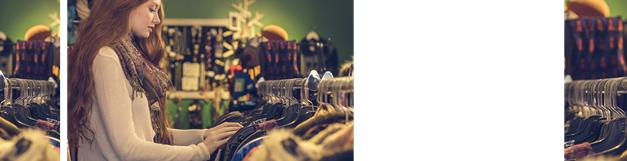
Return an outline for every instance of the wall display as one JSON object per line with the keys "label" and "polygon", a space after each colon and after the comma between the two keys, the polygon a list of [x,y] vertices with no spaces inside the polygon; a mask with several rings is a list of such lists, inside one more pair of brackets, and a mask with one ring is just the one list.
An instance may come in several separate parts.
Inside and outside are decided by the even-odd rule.
{"label": "wall display", "polygon": [[213,51],[211,55],[212,64],[211,68],[207,68],[207,71],[213,71],[213,78],[208,78],[210,83],[216,82],[218,86],[226,85],[228,81],[226,74],[231,66],[233,59],[235,59],[234,54],[234,50],[236,50],[237,45],[232,45],[235,41],[232,34],[231,35],[232,31],[230,31],[225,27],[221,27],[217,28],[213,27],[208,29],[212,34],[215,33],[212,37],[212,47]]}
{"label": "wall display", "polygon": [[[228,77],[226,74],[232,64],[238,64],[240,60],[234,53],[240,48],[239,40],[233,38],[233,32],[225,26],[170,26],[165,27],[167,32],[163,34],[166,45],[167,59],[169,63],[168,67],[171,75],[173,84],[175,84],[177,90],[189,91],[193,91],[206,86],[211,86],[214,82],[218,86],[228,84]],[[186,75],[183,71],[187,71],[183,65],[186,62],[198,64],[190,67],[198,67],[199,73],[198,77],[191,77]],[[181,85],[185,82],[199,85]]]}
{"label": "wall display", "polygon": [[195,62],[193,63],[189,62],[185,62],[184,61],[182,71],[183,69],[182,88],[183,90],[190,91],[195,91],[199,89],[200,66],[200,63]]}

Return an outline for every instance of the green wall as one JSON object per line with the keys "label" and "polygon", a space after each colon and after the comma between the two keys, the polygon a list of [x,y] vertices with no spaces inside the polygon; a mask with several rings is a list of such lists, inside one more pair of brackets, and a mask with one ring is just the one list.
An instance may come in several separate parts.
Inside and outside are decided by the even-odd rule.
{"label": "green wall", "polygon": [[[605,0],[608,5],[610,12],[610,17],[612,17],[621,16],[623,20],[627,20],[627,1],[625,0]],[[567,6],[567,4],[568,0],[564,0],[564,5]]]}
{"label": "green wall", "polygon": [[[15,42],[18,40],[24,40],[25,32],[33,26],[40,25],[48,26],[55,21],[48,16],[57,11],[57,17],[60,18],[60,3],[55,0],[0,0],[0,31],[4,32],[9,38]],[[59,29],[58,25],[50,30],[53,33],[58,33]]]}
{"label": "green wall", "polygon": [[[290,40],[296,40],[299,42],[315,27],[315,31],[322,37],[331,38],[332,42],[337,48],[339,55],[339,64],[352,59],[353,51],[353,18],[353,0],[256,0],[256,2],[248,7],[254,19],[256,10],[265,16],[259,21],[265,26],[270,25],[278,25],[286,30]],[[243,3],[244,0],[162,0],[163,5],[166,18],[228,18],[228,12],[232,11],[236,13],[237,10],[231,7],[231,4]]]}

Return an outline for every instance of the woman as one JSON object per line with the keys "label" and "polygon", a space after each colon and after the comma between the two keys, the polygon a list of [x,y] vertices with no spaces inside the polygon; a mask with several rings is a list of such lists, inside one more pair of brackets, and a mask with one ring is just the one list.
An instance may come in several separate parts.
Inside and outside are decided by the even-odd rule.
{"label": "woman", "polygon": [[242,126],[236,123],[225,123],[210,129],[202,130],[182,130],[170,129],[166,120],[166,91],[170,83],[166,74],[157,66],[164,53],[164,44],[161,39],[161,21],[164,16],[161,0],[94,0],[89,17],[81,23],[75,47],[69,55],[68,79],[68,121],[70,146],[77,149],[78,160],[208,160],[217,147],[223,144]]}

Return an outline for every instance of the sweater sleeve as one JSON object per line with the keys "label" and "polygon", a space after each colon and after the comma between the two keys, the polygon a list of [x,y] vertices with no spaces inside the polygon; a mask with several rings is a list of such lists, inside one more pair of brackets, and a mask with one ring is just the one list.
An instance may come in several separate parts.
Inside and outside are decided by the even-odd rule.
{"label": "sweater sleeve", "polygon": [[[95,96],[97,101],[97,105],[93,110],[99,112],[102,118],[103,124],[104,131],[97,133],[103,136],[105,142],[109,142],[113,153],[117,155],[119,160],[209,160],[211,154],[204,143],[185,146],[175,146],[156,143],[139,138],[135,131],[132,115],[132,102],[127,87],[128,83],[120,65],[113,57],[103,56],[98,55],[92,67],[95,86]],[[104,48],[99,52],[111,52],[116,53],[110,48]],[[98,144],[102,146],[107,144]]]}
{"label": "sweater sleeve", "polygon": [[176,145],[187,145],[200,143],[204,141],[203,136],[204,132],[208,129],[189,129],[185,130],[179,129],[170,129],[172,133],[173,137],[173,144]]}

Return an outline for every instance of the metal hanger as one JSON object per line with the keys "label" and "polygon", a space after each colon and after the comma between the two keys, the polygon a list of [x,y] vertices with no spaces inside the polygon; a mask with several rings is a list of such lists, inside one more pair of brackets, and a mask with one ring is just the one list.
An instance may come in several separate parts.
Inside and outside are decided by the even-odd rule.
{"label": "metal hanger", "polygon": [[270,93],[273,98],[274,98],[277,103],[283,103],[281,99],[279,99],[278,93],[279,89],[277,84],[279,83],[276,81],[272,81],[271,83],[272,87],[271,89],[271,93]]}
{"label": "metal hanger", "polygon": [[[625,134],[624,130],[622,130],[625,126],[625,121],[626,121],[625,117],[617,115],[618,114],[611,114],[614,116],[610,116],[611,119],[609,124],[609,128],[606,134],[602,139],[595,141],[591,143],[590,144],[596,153],[610,151],[617,147],[621,146],[625,139]],[[621,83],[615,83],[615,80],[612,80],[612,85],[615,86],[619,85]],[[621,109],[614,109],[618,111]],[[615,113],[620,113],[618,112],[612,112]],[[619,81],[622,81],[622,77],[621,80]]]}
{"label": "metal hanger", "polygon": [[[565,136],[564,140],[573,140],[578,141],[585,140],[593,136],[589,133],[594,129],[596,129],[595,123],[593,123],[601,117],[597,115],[587,115],[595,110],[593,109],[599,109],[604,110],[604,107],[600,106],[600,102],[597,101],[601,95],[600,89],[601,91],[603,89],[599,88],[604,82],[602,81],[594,80],[592,81],[585,81],[582,87],[584,87],[582,91],[585,95],[585,102],[590,106],[586,106],[584,110],[586,119],[579,120],[579,124],[574,124],[572,128],[575,130],[570,130]],[[589,108],[591,110],[586,110]]]}
{"label": "metal hanger", "polygon": [[327,103],[325,98],[326,98],[327,93],[326,92],[326,86],[325,86],[328,81],[328,77],[327,79],[322,79],[319,84],[318,87],[317,102],[320,104],[325,104]]}
{"label": "metal hanger", "polygon": [[18,104],[22,105],[24,104],[23,99],[25,98],[25,94],[27,90],[27,88],[24,84],[20,79],[16,79],[17,85],[19,86],[19,90],[20,94],[18,98],[15,99],[15,103]]}
{"label": "metal hanger", "polygon": [[29,89],[26,83],[23,79],[14,79],[18,82],[20,92],[21,96],[16,99],[16,104],[18,104],[18,106],[14,106],[15,113],[17,120],[31,126],[34,126],[37,120],[32,118],[32,117],[27,115],[27,110],[25,104],[25,99],[27,95]]}
{"label": "metal hanger", "polygon": [[343,102],[344,106],[351,110],[353,109],[353,107],[351,103],[351,100],[354,94],[353,85],[353,77],[348,77],[346,81],[345,80],[342,86],[341,90],[343,90],[344,99]]}
{"label": "metal hanger", "polygon": [[344,95],[342,90],[341,89],[343,84],[347,79],[344,77],[340,77],[342,78],[334,78],[330,85],[331,85],[332,92],[335,97],[333,97],[333,103],[336,108],[337,109],[345,113],[345,120],[347,124],[349,121],[349,113],[350,111],[341,103],[340,103],[344,98],[343,99]]}
{"label": "metal hanger", "polygon": [[589,101],[591,101],[590,106],[595,109],[599,109],[603,111],[606,111],[608,115],[611,119],[611,112],[609,112],[609,110],[601,106],[600,105],[601,100],[599,99],[600,97],[601,92],[602,92],[600,88],[601,86],[605,81],[606,80],[596,80],[592,82],[591,90],[590,88],[591,93]]}
{"label": "metal hanger", "polygon": [[350,99],[350,106],[353,110],[354,108],[354,102],[355,94],[354,89],[355,91],[354,86],[354,79],[351,79],[350,84],[349,83],[351,92]]}
{"label": "metal hanger", "polygon": [[301,86],[297,84],[299,83],[297,82],[302,82],[303,79],[301,78],[296,78],[291,80],[288,86],[289,86],[289,91],[288,91],[292,104],[292,105],[299,104],[300,104],[300,99],[295,97],[294,94],[294,90],[298,89],[301,90],[302,90]]}
{"label": "metal hanger", "polygon": [[263,82],[259,82],[258,85],[258,91],[257,89],[258,95],[262,96],[262,100],[267,101],[265,102],[269,102],[269,99],[268,99],[266,94],[265,87],[266,82],[265,81]]}
{"label": "metal hanger", "polygon": [[13,99],[11,93],[12,95],[12,86],[10,81],[4,75],[2,71],[0,71],[0,83],[2,83],[2,86],[4,94],[4,99],[1,103],[0,101],[1,106],[9,106],[12,102]]}
{"label": "metal hanger", "polygon": [[29,80],[24,80],[29,88],[29,89],[27,94],[26,105],[29,105],[33,103],[33,101],[35,98],[37,90],[37,88],[33,81]]}
{"label": "metal hanger", "polygon": [[[587,95],[586,90],[584,87],[590,82],[586,80],[581,80],[583,81],[575,81],[571,83],[571,89],[572,97],[571,95],[572,106],[573,104],[572,109],[578,112],[578,115],[587,116],[589,116],[588,113],[587,107],[584,101],[584,99]],[[565,135],[569,135],[569,136],[578,132],[579,130],[579,124],[585,119],[581,118],[578,118],[571,123],[571,126]]]}
{"label": "metal hanger", "polygon": [[293,82],[298,81],[300,80],[297,78],[295,79],[291,79],[285,80],[285,96],[288,100],[288,106],[286,106],[283,110],[284,114],[281,118],[277,119],[277,124],[280,126],[288,126],[292,124],[297,120],[299,116],[299,111],[303,107],[299,105],[299,100],[295,99],[292,98],[294,98],[291,91],[293,90]]}
{"label": "metal hanger", "polygon": [[289,100],[286,95],[287,91],[287,87],[286,85],[288,80],[279,80],[278,85],[278,90],[277,92],[279,97],[282,101],[283,105],[287,107],[288,105],[289,107]]}
{"label": "metal hanger", "polygon": [[41,84],[42,81],[36,80],[25,80],[30,86],[29,94],[30,94],[29,98],[27,102],[27,108],[29,111],[32,117],[37,119],[46,120],[49,118],[57,118],[46,112],[43,106],[40,105],[41,102],[39,102],[42,91]]}
{"label": "metal hanger", "polygon": [[272,81],[268,84],[270,85],[269,88],[269,93],[268,93],[273,100],[273,103],[281,103],[279,99],[278,100],[275,93],[276,89],[276,81]]}
{"label": "metal hanger", "polygon": [[16,110],[13,106],[15,101],[12,96],[12,91],[13,89],[17,89],[20,87],[16,87],[18,81],[9,79],[5,77],[3,73],[0,70],[0,77],[2,77],[3,81],[1,82],[4,82],[5,98],[2,102],[2,107],[1,107],[4,112],[5,117],[4,118],[18,127],[23,128],[30,127],[34,125],[34,124],[31,120],[25,119],[18,119],[18,115],[20,115],[19,118],[23,118],[23,113],[19,114],[15,112],[21,110]]}
{"label": "metal hanger", "polygon": [[326,104],[330,106],[334,109],[332,110],[339,110],[335,105],[334,107],[332,100],[329,100],[329,96],[330,96],[334,98],[336,97],[332,95],[331,85],[335,79],[333,78],[325,78],[327,79],[322,79],[318,87],[318,102],[321,104]]}
{"label": "metal hanger", "polygon": [[617,95],[618,97],[618,88],[624,89],[624,81],[623,78],[615,79],[610,80],[610,85],[606,86],[609,87],[606,93],[605,93],[607,97],[609,97],[608,101],[609,101],[610,106],[617,114],[617,126],[613,126],[614,128],[612,132],[618,133],[618,138],[614,138],[606,142],[619,142],[621,143],[606,145],[610,147],[607,147],[601,151],[594,150],[598,153],[594,155],[619,155],[623,153],[627,148],[627,144],[624,131],[625,124],[627,120],[625,118],[625,114],[623,110],[617,106],[615,106]]}

